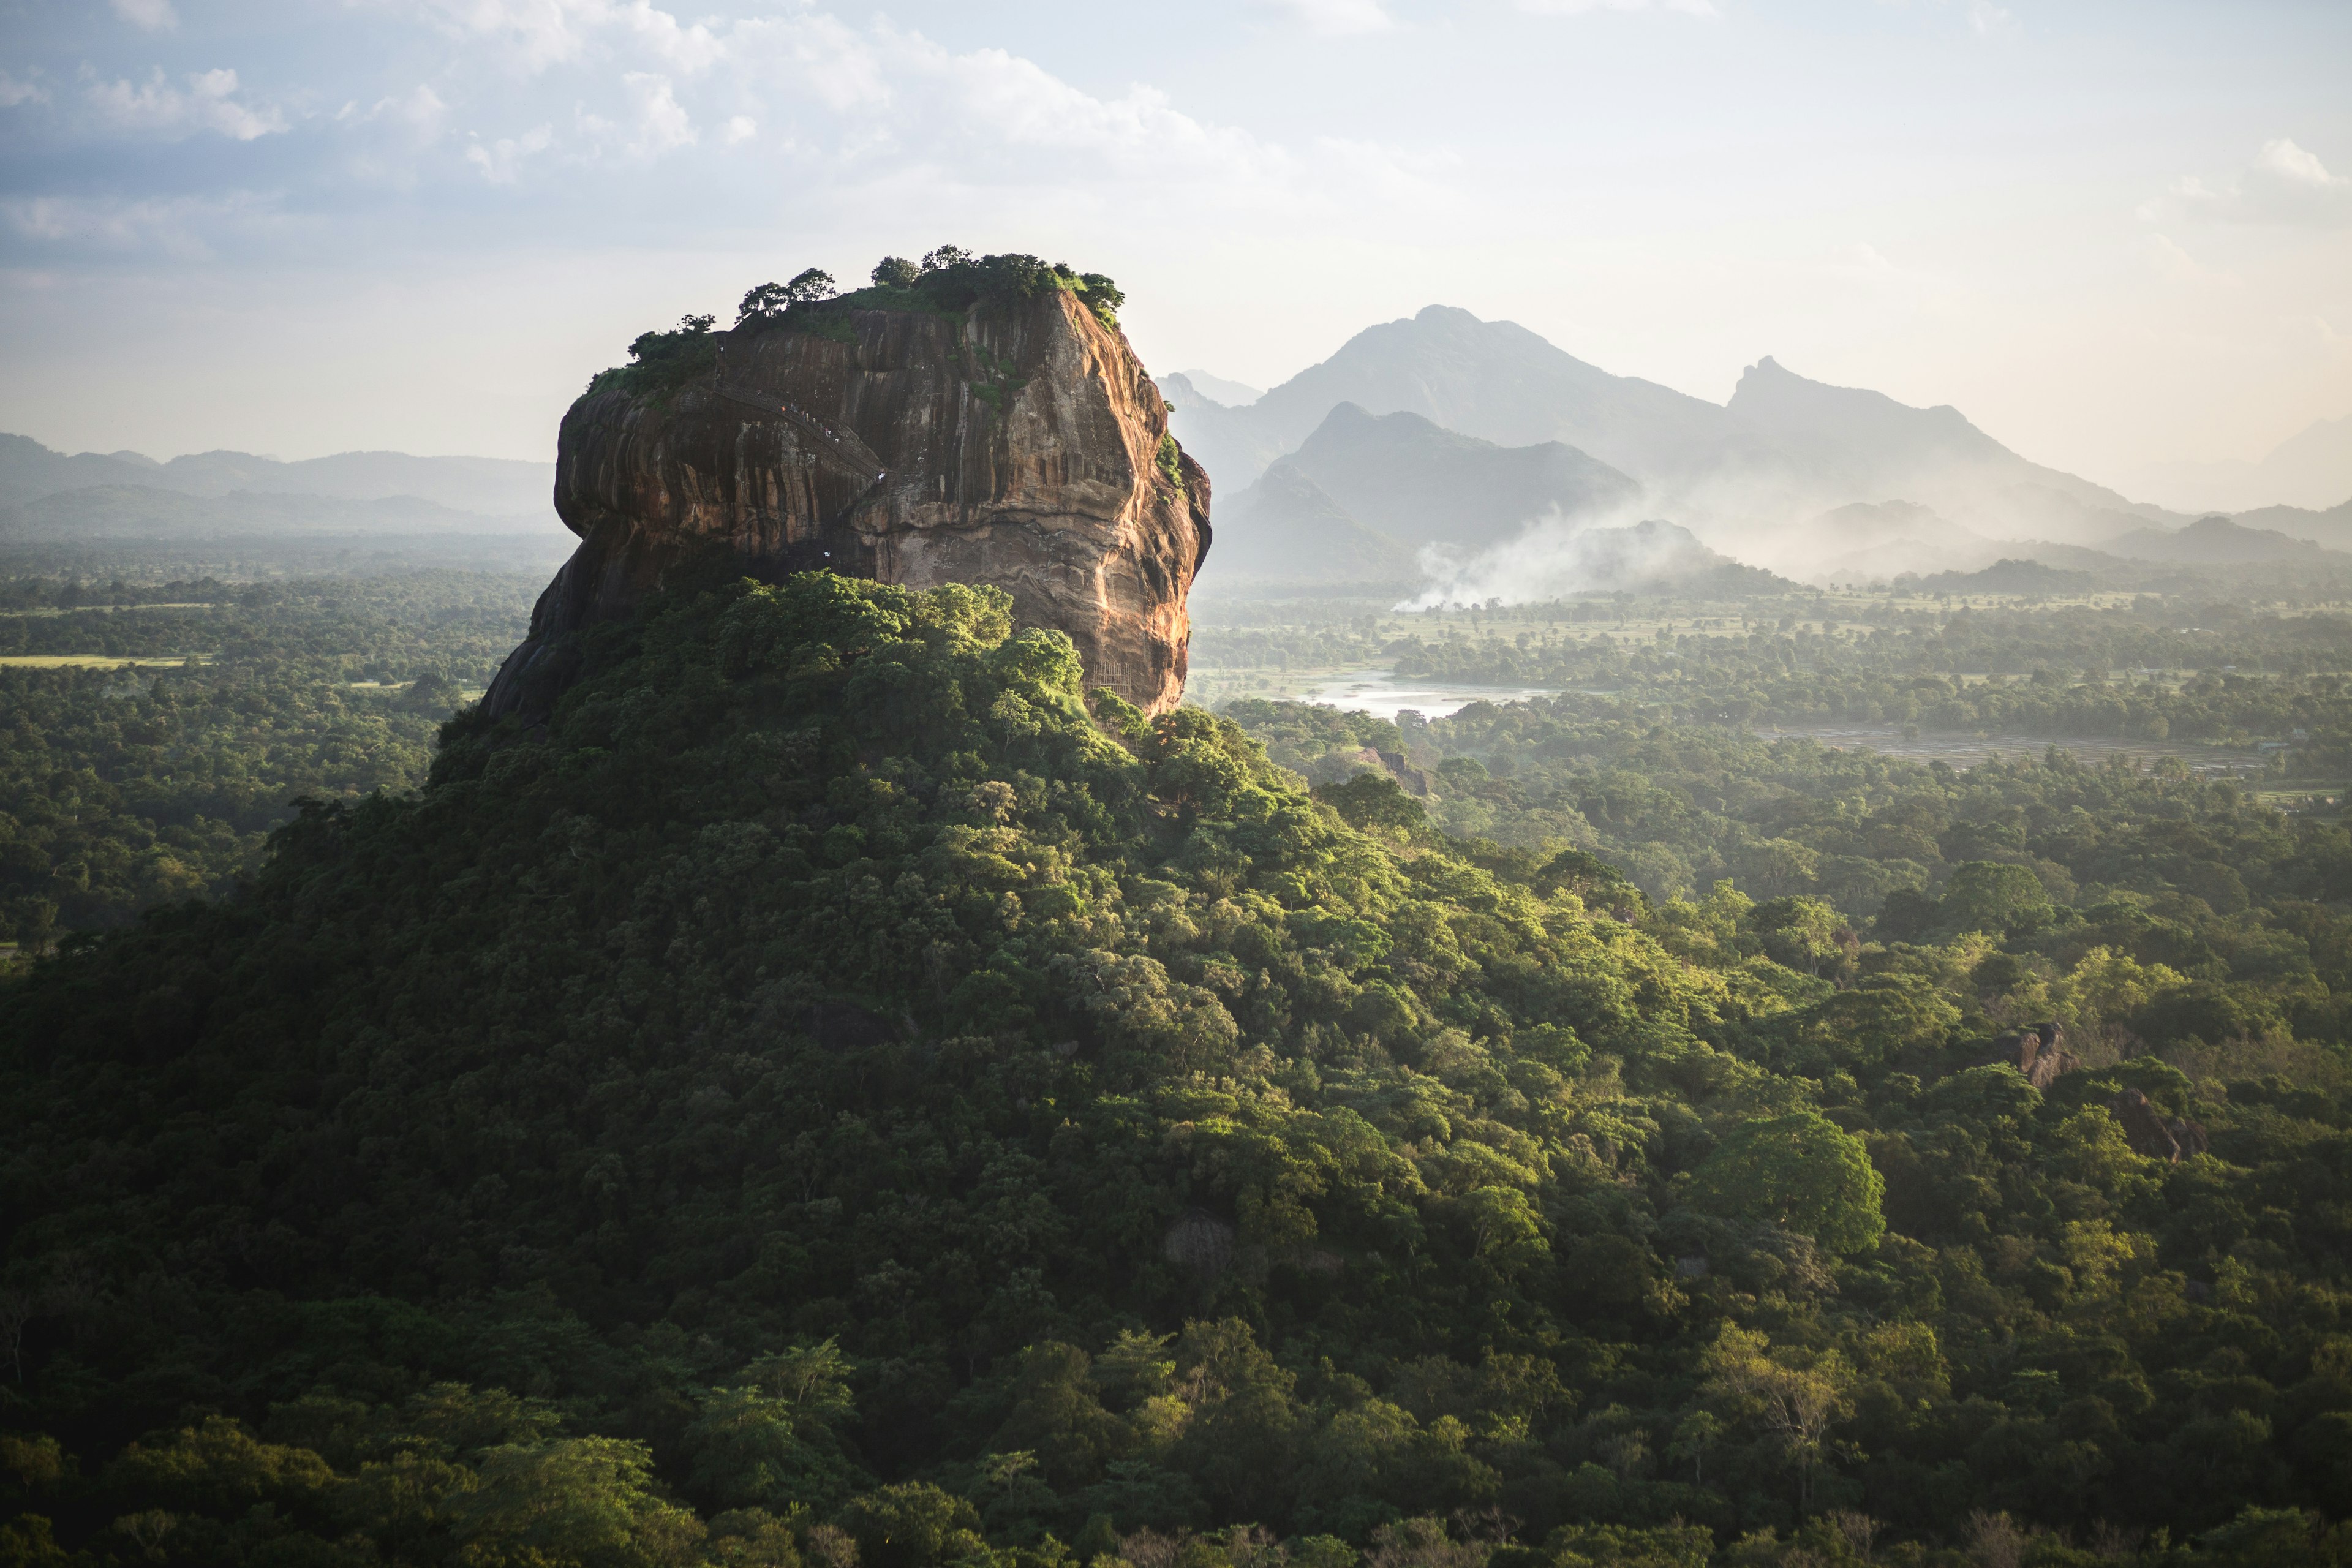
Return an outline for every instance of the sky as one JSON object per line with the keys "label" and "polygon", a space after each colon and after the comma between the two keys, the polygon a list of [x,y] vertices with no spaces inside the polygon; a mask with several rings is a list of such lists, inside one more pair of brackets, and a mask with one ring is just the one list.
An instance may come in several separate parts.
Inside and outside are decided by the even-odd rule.
{"label": "sky", "polygon": [[1155,371],[1196,366],[1265,387],[1328,355],[1357,330],[1440,302],[1523,323],[1587,362],[1720,402],[1757,359],[1922,405],[1950,403],[2026,457],[2112,483],[2179,459],[2255,458],[2315,421],[2352,414],[2352,10],[2343,0],[1193,0],[1185,5],[606,0],[0,0],[0,426],[68,450],[246,448],[293,458],[362,447],[550,458],[562,408],[642,329],[731,307],[749,285],[820,266],[852,285],[884,254],[1020,250],[1113,276],[1129,294],[1123,325]]}

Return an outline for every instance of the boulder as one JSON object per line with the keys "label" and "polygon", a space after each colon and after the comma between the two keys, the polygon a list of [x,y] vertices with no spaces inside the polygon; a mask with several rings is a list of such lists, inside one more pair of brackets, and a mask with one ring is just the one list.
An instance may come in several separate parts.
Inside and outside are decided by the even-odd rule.
{"label": "boulder", "polygon": [[1984,1063],[2012,1066],[2038,1089],[2047,1090],[2057,1077],[2080,1067],[2079,1058],[2063,1047],[2063,1027],[2053,1020],[2021,1030],[2011,1031],[1996,1038],[1993,1052]]}
{"label": "boulder", "polygon": [[719,565],[768,580],[815,568],[916,587],[986,583],[1010,593],[1017,624],[1067,633],[1093,686],[1106,687],[1150,713],[1180,701],[1187,671],[1189,586],[1210,545],[1208,478],[1169,437],[1167,406],[1122,334],[1066,289],[1027,298],[982,300],[961,310],[843,308],[719,333],[710,363],[666,385],[633,385],[626,375],[604,377],[565,414],[559,437],[555,507],[583,542],[538,602],[528,639],[508,658],[483,700],[491,714],[543,711],[569,679],[558,647],[564,633],[624,615],[689,563]]}
{"label": "boulder", "polygon": [[2173,1163],[2208,1152],[2210,1142],[2206,1129],[2199,1121],[2162,1116],[2140,1089],[2127,1088],[2109,1103],[2132,1148],[2143,1155]]}

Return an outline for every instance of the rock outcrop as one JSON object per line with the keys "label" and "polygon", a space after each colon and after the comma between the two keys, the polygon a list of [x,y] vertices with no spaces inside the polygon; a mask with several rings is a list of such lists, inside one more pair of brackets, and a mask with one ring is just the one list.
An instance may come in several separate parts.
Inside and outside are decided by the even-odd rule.
{"label": "rock outcrop", "polygon": [[1180,701],[1187,670],[1189,586],[1210,544],[1208,478],[1169,437],[1166,404],[1122,335],[1072,293],[1055,289],[1031,298],[979,302],[963,310],[839,308],[719,333],[709,364],[649,391],[605,376],[565,415],[559,441],[555,507],[583,542],[539,601],[528,638],[505,663],[484,700],[492,715],[541,709],[568,679],[555,644],[563,633],[629,612],[677,569],[716,554],[766,580],[816,567],[919,588],[954,583],[995,584],[1011,594],[1018,625],[1062,630],[1076,643],[1090,686],[1107,687],[1151,713]]}
{"label": "rock outcrop", "polygon": [[2210,1147],[2207,1131],[2200,1122],[2183,1119],[2163,1117],[2142,1089],[2127,1087],[2110,1101],[2110,1110],[2123,1129],[2127,1143],[2139,1154],[2177,1163],[2183,1158],[2206,1152]]}
{"label": "rock outcrop", "polygon": [[2036,1026],[1999,1037],[1989,1062],[2012,1066],[2038,1089],[2047,1090],[2058,1076],[2080,1068],[2080,1059],[2063,1047],[2063,1026],[2053,1021],[2046,1021]]}

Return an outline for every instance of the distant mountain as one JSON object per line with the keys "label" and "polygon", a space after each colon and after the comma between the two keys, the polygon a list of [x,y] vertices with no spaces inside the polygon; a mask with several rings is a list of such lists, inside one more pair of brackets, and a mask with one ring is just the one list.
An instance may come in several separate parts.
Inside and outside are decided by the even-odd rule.
{"label": "distant mountain", "polygon": [[2231,520],[2245,528],[2275,531],[2295,539],[2309,540],[2332,549],[2352,550],[2352,499],[2322,510],[2281,505],[2241,512]]}
{"label": "distant mountain", "polygon": [[1360,331],[1328,359],[1274,388],[1245,407],[1178,407],[1173,426],[1180,439],[1220,483],[1246,483],[1276,458],[1294,449],[1341,403],[1353,403],[1374,414],[1410,412],[1446,428],[1509,447],[1561,441],[1633,478],[1653,482],[1720,467],[1727,454],[1768,462],[1771,454],[1752,441],[1719,406],[1639,378],[1616,376],[1572,357],[1533,332],[1508,321],[1483,321],[1466,310],[1433,304],[1414,316]]}
{"label": "distant mountain", "polygon": [[1178,373],[1197,394],[1223,405],[1241,406],[1253,403],[1263,395],[1263,389],[1215,375],[1204,370],[1194,369]]}
{"label": "distant mountain", "polygon": [[1796,375],[1768,356],[1745,372],[1727,408],[1734,418],[1769,441],[1791,466],[1800,489],[1861,500],[1901,496],[1927,505],[1989,537],[2017,537],[2022,531],[2088,544],[2115,532],[2171,519],[2159,508],[2137,506],[2116,491],[2023,458],[1987,435],[1949,405],[1913,408],[1874,391],[1833,386]]}
{"label": "distant mountain", "polygon": [[[1299,449],[1339,405],[1352,405],[1373,416],[1414,415],[1438,427],[1512,448],[1562,443],[1643,486],[1643,507],[1679,517],[1720,548],[1813,578],[1822,563],[1760,553],[1767,537],[1846,505],[1904,501],[1927,507],[1967,535],[1986,541],[2033,538],[2096,546],[2120,534],[2190,521],[2013,453],[1950,407],[1913,408],[1876,392],[1812,382],[1767,357],[1748,370],[1727,406],[1637,378],[1615,375],[1575,358],[1523,327],[1433,305],[1411,317],[1359,331],[1328,358],[1240,407],[1215,401],[1185,377],[1167,378],[1174,433],[1223,486],[1246,485],[1278,458]],[[1880,570],[1976,569],[2000,553],[1906,557],[1897,549],[1870,565]],[[1381,525],[1366,507],[1311,468],[1318,482],[1364,521]]]}
{"label": "distant mountain", "polygon": [[1375,416],[1350,402],[1337,405],[1295,454],[1274,462],[1252,485],[1219,502],[1217,542],[1206,571],[1212,587],[1218,578],[1409,584],[1419,580],[1417,547],[1434,543],[1473,552],[1508,542],[1538,520],[1587,520],[1632,508],[1641,491],[1635,481],[1572,447],[1553,441],[1512,448],[1444,429],[1412,413]]}
{"label": "distant mountain", "polygon": [[1293,459],[1275,463],[1254,485],[1218,504],[1215,543],[1202,572],[1199,587],[1212,592],[1227,584],[1244,582],[1377,584],[1401,590],[1421,580],[1412,548],[1362,524],[1299,469]]}
{"label": "distant mountain", "polygon": [[22,436],[0,435],[0,506],[16,505],[61,491],[103,486],[135,487],[217,498],[234,492],[294,494],[356,500],[407,496],[485,517],[544,519],[552,512],[552,464],[471,457],[420,457],[391,452],[355,452],[290,462],[231,450],[179,457],[162,463],[135,452],[64,455]]}
{"label": "distant mountain", "polygon": [[0,508],[0,542],[79,542],[100,540],[192,540],[238,536],[561,532],[551,513],[541,517],[490,517],[406,495],[367,500],[326,496],[233,492],[224,496],[195,495],[142,485],[103,485],[51,492],[15,507]]}
{"label": "distant mountain", "polygon": [[2259,461],[2231,460],[2207,462],[2181,460],[2145,466],[2132,477],[2148,493],[2163,496],[2173,504],[2228,512],[2283,505],[2306,509],[2328,508],[2352,493],[2352,414],[2340,418],[2318,421],[2281,444]]}
{"label": "distant mountain", "polygon": [[2063,595],[2087,592],[2102,585],[2102,578],[2093,572],[2053,567],[2036,560],[2003,558],[1990,566],[1972,573],[1938,572],[1905,585],[1918,593],[1937,594]]}
{"label": "distant mountain", "polygon": [[1622,473],[1559,441],[1508,447],[1444,428],[1414,413],[1373,415],[1352,402],[1334,407],[1288,461],[1360,521],[1410,546],[1434,543],[1478,549],[1507,538],[1544,517],[1587,518],[1614,509],[1633,510],[1642,488]]}
{"label": "distant mountain", "polygon": [[2112,553],[2137,560],[2195,564],[2228,565],[2294,561],[2336,565],[2352,564],[2352,559],[2305,540],[2295,539],[2273,530],[2248,528],[2221,516],[2209,516],[2177,532],[2138,531],[2112,541],[2105,547]]}

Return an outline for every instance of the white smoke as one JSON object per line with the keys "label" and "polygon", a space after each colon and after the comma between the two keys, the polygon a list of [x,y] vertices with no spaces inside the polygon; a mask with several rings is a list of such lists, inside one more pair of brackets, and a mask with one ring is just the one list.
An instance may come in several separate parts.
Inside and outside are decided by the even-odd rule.
{"label": "white smoke", "polygon": [[1641,521],[1638,504],[1606,516],[1549,514],[1531,522],[1519,534],[1466,558],[1443,545],[1423,546],[1417,563],[1429,584],[1420,595],[1396,606],[1402,611],[1548,601],[1672,577],[1718,563],[1722,560],[1680,526],[1653,519]]}
{"label": "white smoke", "polygon": [[1546,602],[1580,594],[1639,588],[1731,562],[1815,584],[1888,581],[1901,574],[1979,570],[2004,557],[2065,559],[2062,547],[2107,549],[2134,529],[2168,530],[2178,522],[2100,505],[2046,484],[1993,483],[1957,464],[1946,470],[1926,464],[1909,475],[1900,492],[1859,500],[1845,481],[1798,479],[1785,472],[1718,471],[1661,489],[1609,513],[1546,514],[1501,543],[1475,552],[1430,545],[1417,562],[1428,585],[1399,608],[1412,609]]}

